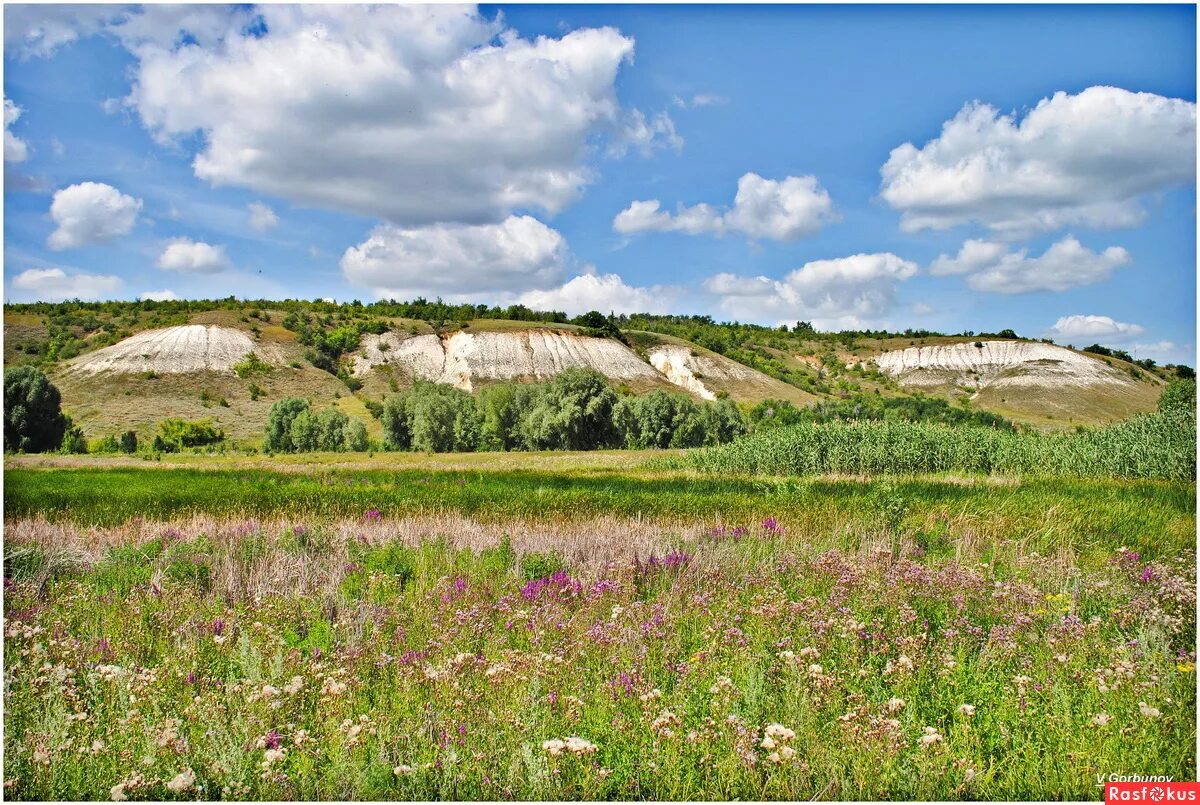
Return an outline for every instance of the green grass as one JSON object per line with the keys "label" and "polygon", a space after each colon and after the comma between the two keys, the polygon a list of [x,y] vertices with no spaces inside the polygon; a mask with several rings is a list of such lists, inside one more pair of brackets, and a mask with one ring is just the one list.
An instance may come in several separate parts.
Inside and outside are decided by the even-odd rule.
{"label": "green grass", "polygon": [[[1158,560],[1080,543],[1098,561],[1086,569],[1009,550],[1003,562],[982,563],[975,548],[915,545],[901,515],[891,553],[816,549],[794,532],[754,526],[742,537],[677,542],[673,568],[618,560],[590,572],[548,556],[519,556],[505,541],[471,552],[436,541],[407,546],[375,541],[387,519],[348,538],[318,526],[274,532],[244,521],[211,523],[204,534],[178,530],[113,546],[94,565],[67,564],[44,582],[14,573],[5,598],[5,797],[27,799],[452,799],[1091,799],[1097,773],[1123,772],[1195,778],[1195,553],[1162,544]],[[579,753],[553,750],[568,738],[584,739]],[[897,512],[885,499],[877,513]]]}
{"label": "green grass", "polygon": [[[581,454],[279,458],[186,456],[159,463],[33,457],[7,461],[5,473],[5,780],[8,799],[645,799],[950,799],[1094,799],[1096,774],[1134,773],[1196,779],[1196,484],[1187,481],[942,475],[857,477],[708,474],[646,466],[644,454]],[[557,750],[570,737],[585,751]]]}
{"label": "green grass", "polygon": [[[5,471],[5,515],[10,518],[39,515],[84,524],[118,524],[137,518],[168,520],[198,514],[315,519],[356,516],[373,507],[391,514],[454,512],[490,522],[510,520],[583,520],[605,515],[653,520],[666,524],[697,521],[747,524],[771,515],[824,540],[846,523],[872,523],[880,508],[878,483],[856,479],[709,477],[665,473],[658,475],[591,474],[523,471],[365,471],[324,469],[305,474],[256,470],[120,469],[12,469]],[[1194,539],[1195,485],[1152,481],[1028,479],[1008,484],[969,479],[897,477],[889,484],[916,521],[970,515],[986,533],[1006,528],[1029,538],[1038,549],[1051,548],[1061,534],[1110,549],[1125,543],[1150,553],[1184,548]]]}
{"label": "green grass", "polygon": [[691,452],[666,460],[665,466],[694,468],[713,473],[757,473],[806,475],[830,473],[870,474],[959,472],[987,474],[1147,478],[1194,481],[1196,476],[1196,422],[1194,412],[1143,414],[1101,429],[1062,433],[1016,433],[1002,429],[951,426],[924,422],[876,421],[809,423],[765,430],[725,445]]}

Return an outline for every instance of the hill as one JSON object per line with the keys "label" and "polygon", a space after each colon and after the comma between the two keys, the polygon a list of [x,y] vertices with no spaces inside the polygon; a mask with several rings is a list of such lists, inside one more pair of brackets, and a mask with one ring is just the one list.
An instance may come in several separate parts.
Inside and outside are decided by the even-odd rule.
{"label": "hill", "polygon": [[784,399],[798,406],[865,395],[888,397],[931,395],[1047,429],[1104,423],[1154,408],[1164,381],[1187,368],[1148,366],[1037,341],[958,334],[857,332],[819,333],[803,326],[790,331],[733,323],[719,324],[706,317],[629,316],[605,317],[595,313],[568,322],[564,314],[424,302],[337,305],[323,302],[222,300],[205,302],[62,303],[5,307],[5,366],[34,362],[44,367],[63,393],[64,407],[92,438],[130,429],[148,436],[163,418],[211,419],[235,441],[259,438],[272,403],[286,396],[304,396],[320,407],[332,405],[364,421],[373,437],[381,433],[369,407],[418,380],[446,383],[472,392],[499,381],[540,381],[576,365],[597,370],[623,393],[638,394],[660,389],[708,400],[726,396],[747,408],[767,399]]}

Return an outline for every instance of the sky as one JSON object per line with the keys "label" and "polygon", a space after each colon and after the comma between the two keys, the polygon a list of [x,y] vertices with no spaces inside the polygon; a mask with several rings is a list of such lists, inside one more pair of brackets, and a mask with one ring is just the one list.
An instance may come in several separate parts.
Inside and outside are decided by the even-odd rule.
{"label": "sky", "polygon": [[4,291],[6,300],[182,298],[444,299],[567,311],[681,313],[773,325],[807,321],[824,330],[874,328],[1017,333],[1081,346],[1098,342],[1163,362],[1196,363],[1196,23],[1194,6],[286,6],[87,6],[7,4],[4,10]]}

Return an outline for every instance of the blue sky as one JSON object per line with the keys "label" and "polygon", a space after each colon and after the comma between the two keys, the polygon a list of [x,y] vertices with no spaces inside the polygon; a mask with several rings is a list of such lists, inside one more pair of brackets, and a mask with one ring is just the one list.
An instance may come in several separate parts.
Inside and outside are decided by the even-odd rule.
{"label": "blue sky", "polygon": [[10,299],[258,296],[351,299],[418,296],[564,309],[697,313],[768,324],[806,320],[821,326],[994,330],[1006,328],[1079,346],[1098,341],[1163,361],[1195,362],[1195,9],[1189,6],[846,6],[485,6],[473,9],[9,6],[5,10],[5,298]]}

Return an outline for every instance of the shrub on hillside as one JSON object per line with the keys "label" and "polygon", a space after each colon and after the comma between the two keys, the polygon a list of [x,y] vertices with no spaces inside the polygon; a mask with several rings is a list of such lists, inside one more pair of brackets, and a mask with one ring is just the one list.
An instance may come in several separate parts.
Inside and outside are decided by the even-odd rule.
{"label": "shrub on hillside", "polygon": [[70,420],[61,412],[61,394],[41,370],[28,366],[6,369],[4,377],[4,438],[6,450],[27,453],[52,451],[60,448]]}
{"label": "shrub on hillside", "polygon": [[181,418],[168,418],[159,423],[161,441],[176,448],[205,446],[217,443],[224,439],[224,432],[215,427],[211,419],[196,421],[188,421]]}

